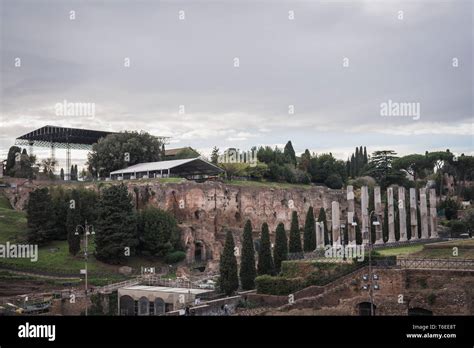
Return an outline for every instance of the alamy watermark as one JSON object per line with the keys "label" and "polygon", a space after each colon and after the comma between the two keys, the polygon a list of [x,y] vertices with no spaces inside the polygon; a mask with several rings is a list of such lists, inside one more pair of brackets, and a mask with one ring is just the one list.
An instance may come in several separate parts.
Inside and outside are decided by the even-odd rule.
{"label": "alamy watermark", "polygon": [[55,105],[55,111],[57,116],[72,116],[91,117],[95,117],[95,103],[83,102],[68,102],[67,100],[63,100],[63,102],[57,103]]}
{"label": "alamy watermark", "polygon": [[324,256],[327,258],[355,259],[359,262],[364,261],[364,245],[336,245],[334,246],[328,245],[324,248],[325,251]]}
{"label": "alamy watermark", "polygon": [[382,102],[380,105],[380,115],[383,117],[410,117],[414,120],[419,120],[421,113],[421,106],[419,102],[395,102],[389,99],[387,102]]}
{"label": "alamy watermark", "polygon": [[218,163],[242,163],[247,164],[253,167],[257,165],[257,155],[255,150],[251,150],[243,152],[238,149],[231,148],[226,150],[223,154],[218,157]]}
{"label": "alamy watermark", "polygon": [[23,244],[25,245],[17,244],[10,244],[10,242],[6,242],[6,244],[0,244],[0,258],[29,258],[31,262],[36,262],[38,259],[38,245],[33,245]]}

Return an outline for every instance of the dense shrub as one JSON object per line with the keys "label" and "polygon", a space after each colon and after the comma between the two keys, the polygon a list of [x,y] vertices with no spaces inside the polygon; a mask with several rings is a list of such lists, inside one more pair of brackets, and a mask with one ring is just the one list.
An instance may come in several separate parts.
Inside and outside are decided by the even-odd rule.
{"label": "dense shrub", "polygon": [[461,220],[451,220],[450,223],[451,237],[459,237],[461,233],[466,233],[467,231],[468,226],[467,223]]}
{"label": "dense shrub", "polygon": [[186,253],[183,251],[173,251],[175,252],[168,253],[165,257],[165,262],[169,264],[172,264],[177,263],[185,259],[186,257]]}
{"label": "dense shrub", "polygon": [[461,208],[459,203],[457,201],[448,198],[444,201],[440,203],[438,208],[440,209],[444,209],[444,214],[447,220],[457,219],[457,211]]}
{"label": "dense shrub", "polygon": [[164,256],[180,247],[180,232],[175,219],[173,215],[167,212],[154,207],[150,206],[140,212],[138,216],[138,232],[140,243],[139,247],[143,254],[153,256]]}
{"label": "dense shrub", "polygon": [[343,185],[343,181],[340,175],[338,174],[330,174],[324,182],[325,185],[332,189],[341,189]]}
{"label": "dense shrub", "polygon": [[305,286],[305,282],[303,278],[288,278],[277,276],[275,277],[267,275],[261,275],[263,276],[258,276],[255,280],[257,291],[257,293],[261,294],[278,295],[288,295],[304,288]]}
{"label": "dense shrub", "polygon": [[474,186],[469,186],[471,187],[463,187],[461,190],[461,194],[462,198],[466,201],[474,201]]}

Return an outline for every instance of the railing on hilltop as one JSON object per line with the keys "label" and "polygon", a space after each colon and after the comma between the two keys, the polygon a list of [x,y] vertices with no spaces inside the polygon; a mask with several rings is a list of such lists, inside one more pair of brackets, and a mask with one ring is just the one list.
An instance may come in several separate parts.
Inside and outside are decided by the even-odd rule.
{"label": "railing on hilltop", "polygon": [[474,270],[474,259],[437,259],[415,258],[397,258],[397,266],[401,268],[411,269],[415,269],[452,270]]}
{"label": "railing on hilltop", "polygon": [[177,278],[175,279],[164,278],[164,277],[154,274],[148,274],[150,275],[145,275],[141,277],[141,281],[143,284],[150,285],[168,287],[183,288],[196,289],[200,289],[200,286],[196,283],[189,280]]}

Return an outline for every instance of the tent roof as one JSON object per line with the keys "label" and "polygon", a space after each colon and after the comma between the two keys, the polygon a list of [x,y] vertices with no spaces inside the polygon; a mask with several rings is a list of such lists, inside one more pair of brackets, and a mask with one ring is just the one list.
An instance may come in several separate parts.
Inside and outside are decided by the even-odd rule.
{"label": "tent roof", "polygon": [[184,175],[189,174],[205,174],[220,173],[224,171],[224,170],[200,158],[192,158],[190,159],[184,159],[163,161],[142,163],[130,166],[130,167],[114,171],[109,174],[113,175],[124,174],[129,174],[165,170],[173,170],[175,173]]}

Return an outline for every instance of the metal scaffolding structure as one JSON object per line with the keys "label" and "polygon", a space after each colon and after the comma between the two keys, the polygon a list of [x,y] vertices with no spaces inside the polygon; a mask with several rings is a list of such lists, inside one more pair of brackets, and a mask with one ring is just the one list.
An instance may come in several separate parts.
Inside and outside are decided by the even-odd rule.
{"label": "metal scaffolding structure", "polygon": [[86,150],[90,150],[93,144],[97,143],[102,138],[114,133],[110,132],[82,129],[61,127],[48,125],[18,137],[15,142],[15,145],[28,146],[31,155],[34,147],[48,147],[51,151],[51,158],[54,162],[56,158],[56,149],[66,149],[66,161],[65,180],[70,180],[71,156],[71,149]]}
{"label": "metal scaffolding structure", "polygon": [[[48,125],[32,131],[15,139],[15,145],[25,146],[29,146],[29,153],[33,155],[33,148],[36,147],[50,148],[51,152],[51,158],[54,162],[56,158],[56,149],[66,149],[66,157],[65,180],[70,180],[71,176],[71,150],[91,150],[93,145],[103,138],[110,134],[118,134],[115,132],[111,132],[74,128],[61,127]],[[158,136],[157,138],[163,145],[164,152],[164,145],[169,143],[169,137]]]}

